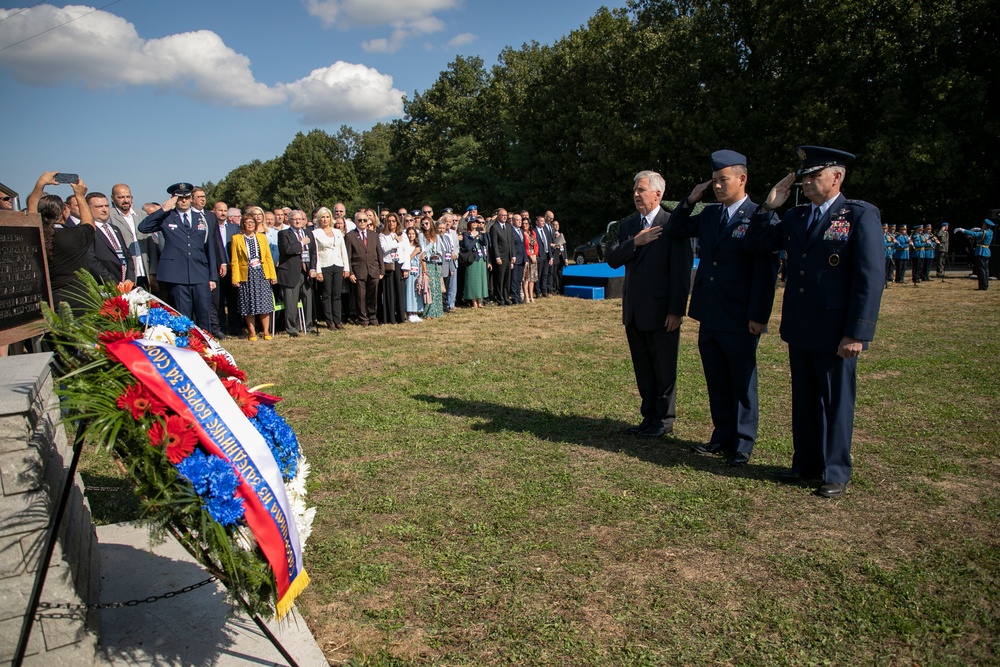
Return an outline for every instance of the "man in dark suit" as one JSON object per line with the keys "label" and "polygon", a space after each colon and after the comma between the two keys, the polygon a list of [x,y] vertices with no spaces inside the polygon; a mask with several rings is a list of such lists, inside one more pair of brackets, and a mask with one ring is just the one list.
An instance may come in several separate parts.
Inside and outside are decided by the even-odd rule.
{"label": "man in dark suit", "polygon": [[344,236],[350,264],[350,272],[349,276],[355,296],[358,318],[360,326],[377,326],[377,292],[378,282],[384,274],[384,268],[378,235],[371,230],[369,216],[365,211],[359,211],[354,218],[356,228]]}
{"label": "man in dark suit", "polygon": [[[674,238],[699,238],[700,262],[696,273],[688,315],[700,322],[698,346],[706,381],[714,430],[709,443],[695,446],[694,451],[703,454],[721,454],[734,466],[745,465],[749,460],[757,435],[758,423],[757,367],[756,352],[760,335],[765,332],[772,308],[777,272],[777,254],[749,253],[744,241],[750,218],[757,208],[746,194],[747,172],[746,157],[732,150],[720,150],[711,155],[712,179],[696,185],[689,196],[673,211],[663,233]],[[719,203],[708,206],[697,215],[692,215],[693,207],[710,187]],[[769,222],[776,225],[778,216],[772,213]]]}
{"label": "man in dark suit", "polygon": [[306,228],[306,214],[300,210],[292,210],[288,215],[288,220],[291,226],[282,230],[278,234],[279,262],[276,269],[277,283],[282,289],[286,331],[291,338],[299,335],[296,325],[298,309],[297,303],[301,300],[306,319],[305,324],[306,332],[319,334],[310,319],[313,308],[313,285],[317,272],[317,249],[312,231]]}
{"label": "man in dark suit", "polygon": [[224,217],[220,219],[214,210],[206,210],[207,196],[203,188],[195,188],[192,199],[192,214],[199,218],[204,216],[213,232],[213,239],[216,245],[216,264],[213,275],[218,275],[217,286],[212,293],[212,316],[213,334],[222,341],[227,331],[231,335],[237,335],[242,331],[243,323],[239,313],[238,290],[233,286],[229,266],[231,254],[231,244],[233,237],[240,233],[239,225],[229,221]]}
{"label": "man in dark suit", "polygon": [[181,182],[171,186],[166,190],[172,196],[162,206],[160,210],[149,215],[139,224],[138,231],[148,233],[162,232],[163,248],[153,280],[158,280],[169,293],[172,304],[177,311],[193,320],[203,330],[210,332],[211,290],[215,288],[217,277],[212,271],[216,264],[215,248],[207,221],[193,219],[191,208],[193,185]]}
{"label": "man in dark suit", "polygon": [[[662,230],[671,215],[660,207],[665,184],[661,175],[652,171],[642,171],[634,177],[633,196],[637,211],[619,224],[617,239],[608,250],[605,260],[613,268],[626,267],[622,302],[624,323],[641,402],[642,423],[627,429],[630,434],[653,438],[672,432],[676,413],[676,383],[680,328],[688,297],[692,259],[691,245],[687,239],[662,236]],[[538,227],[542,227],[545,218],[539,216]]]}
{"label": "man in dark suit", "polygon": [[[879,210],[867,202],[845,199],[841,192],[847,166],[855,157],[849,153],[823,147],[804,146],[797,148],[801,167],[777,183],[752,219],[746,242],[749,250],[769,253],[782,248],[786,251],[787,270],[780,329],[781,338],[788,344],[792,392],[792,419],[793,455],[791,468],[778,474],[779,481],[790,483],[822,478],[824,482],[816,492],[823,497],[835,498],[845,494],[852,470],[851,448],[856,390],[856,359],[873,338],[884,282],[884,249]],[[802,192],[810,202],[788,210],[777,225],[769,224],[770,212],[787,201],[797,175],[802,177]]]}
{"label": "man in dark suit", "polygon": [[547,297],[550,291],[549,287],[550,273],[552,269],[555,254],[554,237],[551,233],[543,215],[536,216],[534,231],[538,242],[538,254],[537,258],[538,272],[538,279],[535,285],[535,295],[539,297]]}
{"label": "man in dark suit", "polygon": [[511,292],[511,275],[513,263],[513,242],[512,227],[508,220],[508,213],[506,209],[500,208],[497,213],[497,217],[489,232],[490,242],[490,256],[494,264],[491,278],[493,285],[493,297],[498,305],[512,305]]}
{"label": "man in dark suit", "polygon": [[92,248],[91,272],[100,280],[116,284],[125,280],[135,281],[134,267],[129,254],[129,247],[120,231],[110,221],[110,205],[107,197],[101,192],[91,192],[85,197],[96,226]]}
{"label": "man in dark suit", "polygon": [[524,241],[524,231],[522,228],[522,216],[516,213],[511,215],[512,223],[513,260],[510,283],[510,287],[511,299],[513,303],[518,304],[523,303],[521,293],[525,267],[527,258]]}

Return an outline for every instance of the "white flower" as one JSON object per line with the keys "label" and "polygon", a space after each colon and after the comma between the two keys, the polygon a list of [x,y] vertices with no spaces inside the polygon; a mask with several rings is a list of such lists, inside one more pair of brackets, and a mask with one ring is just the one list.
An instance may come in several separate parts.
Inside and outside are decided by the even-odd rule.
{"label": "white flower", "polygon": [[142,288],[137,287],[124,295],[129,304],[130,316],[142,316],[147,314],[149,309],[148,305],[151,297],[151,295]]}
{"label": "white flower", "polygon": [[316,508],[309,508],[306,503],[306,492],[305,483],[310,471],[310,467],[304,456],[300,456],[297,471],[296,477],[285,483],[285,488],[298,531],[301,549],[305,550],[307,540],[311,534],[312,526],[316,512]]}
{"label": "white flower", "polygon": [[248,525],[241,525],[236,532],[235,540],[238,545],[246,551],[253,551],[257,546],[257,541],[252,531]]}
{"label": "white flower", "polygon": [[144,333],[144,338],[155,341],[162,342],[172,345],[176,344],[175,335],[171,329],[163,325],[156,325],[146,329]]}

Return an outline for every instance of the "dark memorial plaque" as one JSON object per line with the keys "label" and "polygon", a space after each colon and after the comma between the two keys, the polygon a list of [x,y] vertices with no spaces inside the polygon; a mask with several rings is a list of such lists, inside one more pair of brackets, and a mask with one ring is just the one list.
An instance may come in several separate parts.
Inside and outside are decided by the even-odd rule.
{"label": "dark memorial plaque", "polygon": [[44,325],[41,304],[49,301],[50,295],[40,215],[2,211],[0,215],[0,344],[4,345],[41,334]]}

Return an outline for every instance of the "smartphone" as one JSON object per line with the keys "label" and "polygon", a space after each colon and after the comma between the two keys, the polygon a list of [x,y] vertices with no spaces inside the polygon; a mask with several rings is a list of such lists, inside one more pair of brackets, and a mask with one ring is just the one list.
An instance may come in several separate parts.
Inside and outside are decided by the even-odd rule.
{"label": "smartphone", "polygon": [[56,173],[54,177],[55,182],[61,184],[74,184],[78,182],[79,178],[78,174],[68,173]]}

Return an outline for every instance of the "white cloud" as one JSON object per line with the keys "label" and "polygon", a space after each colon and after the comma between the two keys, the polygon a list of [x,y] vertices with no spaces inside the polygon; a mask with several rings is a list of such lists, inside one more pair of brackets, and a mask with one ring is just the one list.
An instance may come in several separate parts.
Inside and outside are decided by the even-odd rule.
{"label": "white cloud", "polygon": [[301,122],[305,124],[325,124],[373,119],[402,114],[403,108],[402,104],[403,92],[392,87],[392,78],[366,66],[339,61],[328,67],[315,69],[308,76],[289,84],[279,84],[279,88],[287,95],[292,110],[302,113]]}
{"label": "white cloud", "polygon": [[381,26],[390,26],[394,28],[392,36],[388,38],[373,38],[362,43],[363,51],[376,53],[394,53],[402,47],[409,37],[439,32],[445,29],[445,24],[433,14],[439,11],[454,9],[461,5],[462,0],[304,0],[307,11],[321,20],[327,26],[336,25],[341,28]]}
{"label": "white cloud", "polygon": [[319,18],[327,26],[338,25],[342,27],[373,26],[398,24],[402,22],[408,23],[431,17],[435,12],[457,8],[462,5],[462,0],[304,0],[308,13]]}
{"label": "white cloud", "polygon": [[133,25],[120,17],[84,6],[55,7],[50,5],[41,5],[15,14],[14,10],[0,11],[0,39],[1,44],[11,44],[78,17],[83,17],[0,52],[0,65],[10,70],[16,79],[24,83],[42,85],[75,80],[92,89],[118,85],[152,85],[164,88],[176,88],[190,97],[238,106],[263,106],[281,102],[281,95],[253,78],[248,58],[226,46],[218,35],[209,31],[188,32],[150,40],[140,38]]}
{"label": "white cloud", "polygon": [[[0,45],[8,45],[38,35],[0,53],[0,66],[10,71],[19,82],[42,87],[70,81],[91,89],[149,85],[196,99],[240,107],[289,105],[292,110],[303,114],[302,122],[316,124],[372,120],[402,113],[402,92],[392,87],[392,77],[362,65],[340,62],[314,71],[309,75],[290,84],[278,83],[272,86],[255,80],[248,57],[228,47],[216,33],[204,30],[145,40],[139,36],[133,24],[115,15],[84,6],[57,7],[41,5],[25,10],[0,10]],[[408,33],[398,28],[394,36],[404,39]],[[40,33],[62,23],[58,29]]]}
{"label": "white cloud", "polygon": [[450,47],[460,47],[478,40],[478,36],[472,33],[460,33],[448,41],[447,46]]}

